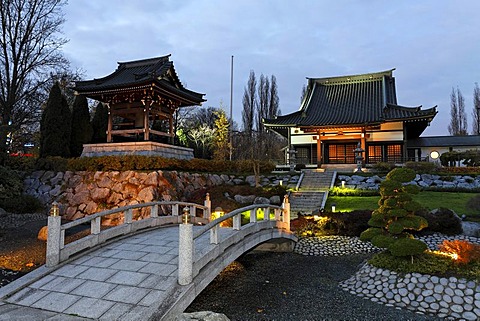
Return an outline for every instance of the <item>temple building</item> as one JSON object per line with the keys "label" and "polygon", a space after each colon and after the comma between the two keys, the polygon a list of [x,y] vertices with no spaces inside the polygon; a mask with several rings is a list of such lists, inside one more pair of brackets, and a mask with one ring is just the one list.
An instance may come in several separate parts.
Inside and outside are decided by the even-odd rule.
{"label": "temple building", "polygon": [[126,62],[119,62],[116,70],[109,75],[102,78],[84,81],[76,81],[74,89],[76,94],[105,103],[108,109],[108,118],[107,141],[103,144],[85,144],[82,156],[123,155],[127,154],[152,155],[180,158],[193,158],[193,151],[188,148],[173,146],[173,138],[175,134],[174,117],[177,110],[182,107],[200,105],[206,101],[203,94],[186,89],[180,81],[169,55],[160,57]]}
{"label": "temple building", "polygon": [[402,106],[397,103],[395,80],[394,69],[380,72],[348,76],[321,78],[308,78],[307,90],[299,110],[290,114],[263,120],[265,126],[288,138],[289,145],[295,149],[296,163],[315,164],[319,167],[323,164],[355,164],[354,151],[359,143],[363,151],[364,163],[391,162],[401,163],[407,160],[420,160],[421,154],[419,147],[409,148],[408,141],[418,138],[437,114],[436,107],[426,109]]}

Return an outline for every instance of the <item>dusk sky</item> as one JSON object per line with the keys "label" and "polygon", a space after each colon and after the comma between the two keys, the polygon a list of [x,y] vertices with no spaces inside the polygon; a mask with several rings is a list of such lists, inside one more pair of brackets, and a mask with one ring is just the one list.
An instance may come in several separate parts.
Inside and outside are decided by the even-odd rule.
{"label": "dusk sky", "polygon": [[275,0],[224,1],[216,0],[107,0],[71,0],[65,9],[66,21],[64,28],[65,37],[71,41],[63,47],[74,68],[84,69],[86,79],[103,77],[115,70],[118,62],[170,55],[180,79],[187,88],[206,94],[207,102],[203,105],[218,107],[222,100],[228,115],[230,108],[230,74],[231,56],[234,55],[234,73],[233,118],[241,126],[242,96],[251,69],[259,75],[276,75],[282,115],[298,110],[302,86],[307,82],[306,77],[330,77],[383,71],[395,68],[398,104],[405,106],[422,106],[427,109],[438,104],[438,115],[422,136],[447,135],[450,116],[450,94],[453,87],[458,87],[464,95],[470,132],[472,128],[473,89],[476,82],[480,82],[480,0],[455,1],[439,0],[417,1],[345,0],[327,1],[299,0],[293,1]]}

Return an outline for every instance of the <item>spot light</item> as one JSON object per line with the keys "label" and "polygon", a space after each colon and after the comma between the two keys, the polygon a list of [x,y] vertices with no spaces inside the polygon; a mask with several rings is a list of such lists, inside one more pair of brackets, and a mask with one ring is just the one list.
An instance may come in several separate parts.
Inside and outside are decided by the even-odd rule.
{"label": "spot light", "polygon": [[436,159],[438,159],[439,155],[438,151],[435,150],[430,153],[430,157],[435,160]]}

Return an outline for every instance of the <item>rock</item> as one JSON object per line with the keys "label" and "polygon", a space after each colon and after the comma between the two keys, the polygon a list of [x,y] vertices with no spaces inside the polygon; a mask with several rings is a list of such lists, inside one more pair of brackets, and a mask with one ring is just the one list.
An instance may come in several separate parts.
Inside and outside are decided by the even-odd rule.
{"label": "rock", "polygon": [[256,180],[254,175],[249,175],[251,176],[247,176],[245,179],[245,181],[249,184],[251,185],[249,186],[255,186],[256,184]]}
{"label": "rock", "polygon": [[270,196],[269,202],[270,200],[270,204],[280,205],[281,204],[281,200],[280,196],[276,195],[275,195],[271,197]]}
{"label": "rock", "polygon": [[256,197],[255,195],[241,196],[243,195],[235,195],[234,198],[235,201],[242,204],[252,204],[254,201]]}
{"label": "rock", "polygon": [[174,319],[177,321],[230,321],[230,320],[226,315],[209,311],[201,311],[203,312],[183,313],[181,314]]}
{"label": "rock", "polygon": [[4,217],[7,216],[7,212],[2,208],[0,208],[0,217]]}
{"label": "rock", "polygon": [[97,201],[101,200],[105,200],[110,194],[110,189],[108,188],[97,188],[92,190],[91,195],[92,200]]}
{"label": "rock", "polygon": [[254,200],[254,204],[270,204],[270,200],[268,198],[262,197],[256,197]]}
{"label": "rock", "polygon": [[480,237],[480,223],[476,222],[462,221],[461,224],[462,224],[463,234],[468,236],[479,237]]}
{"label": "rock", "polygon": [[37,238],[38,240],[43,241],[47,241],[48,235],[48,226],[43,226],[38,233]]}

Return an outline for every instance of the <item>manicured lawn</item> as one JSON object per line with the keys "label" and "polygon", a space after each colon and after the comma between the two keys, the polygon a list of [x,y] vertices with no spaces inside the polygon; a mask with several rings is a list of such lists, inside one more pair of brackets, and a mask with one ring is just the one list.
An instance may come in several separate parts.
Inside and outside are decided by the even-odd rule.
{"label": "manicured lawn", "polygon": [[[429,191],[424,191],[414,196],[414,199],[428,209],[433,209],[441,207],[452,209],[459,215],[466,215],[470,217],[480,217],[480,213],[475,213],[468,209],[467,210],[466,204],[469,199],[477,194],[473,193],[436,192]],[[373,210],[379,207],[377,203],[381,196],[356,197],[358,196],[332,196],[327,199],[326,209],[331,209],[332,204],[336,204],[336,211],[351,211],[357,209],[366,209]]]}

